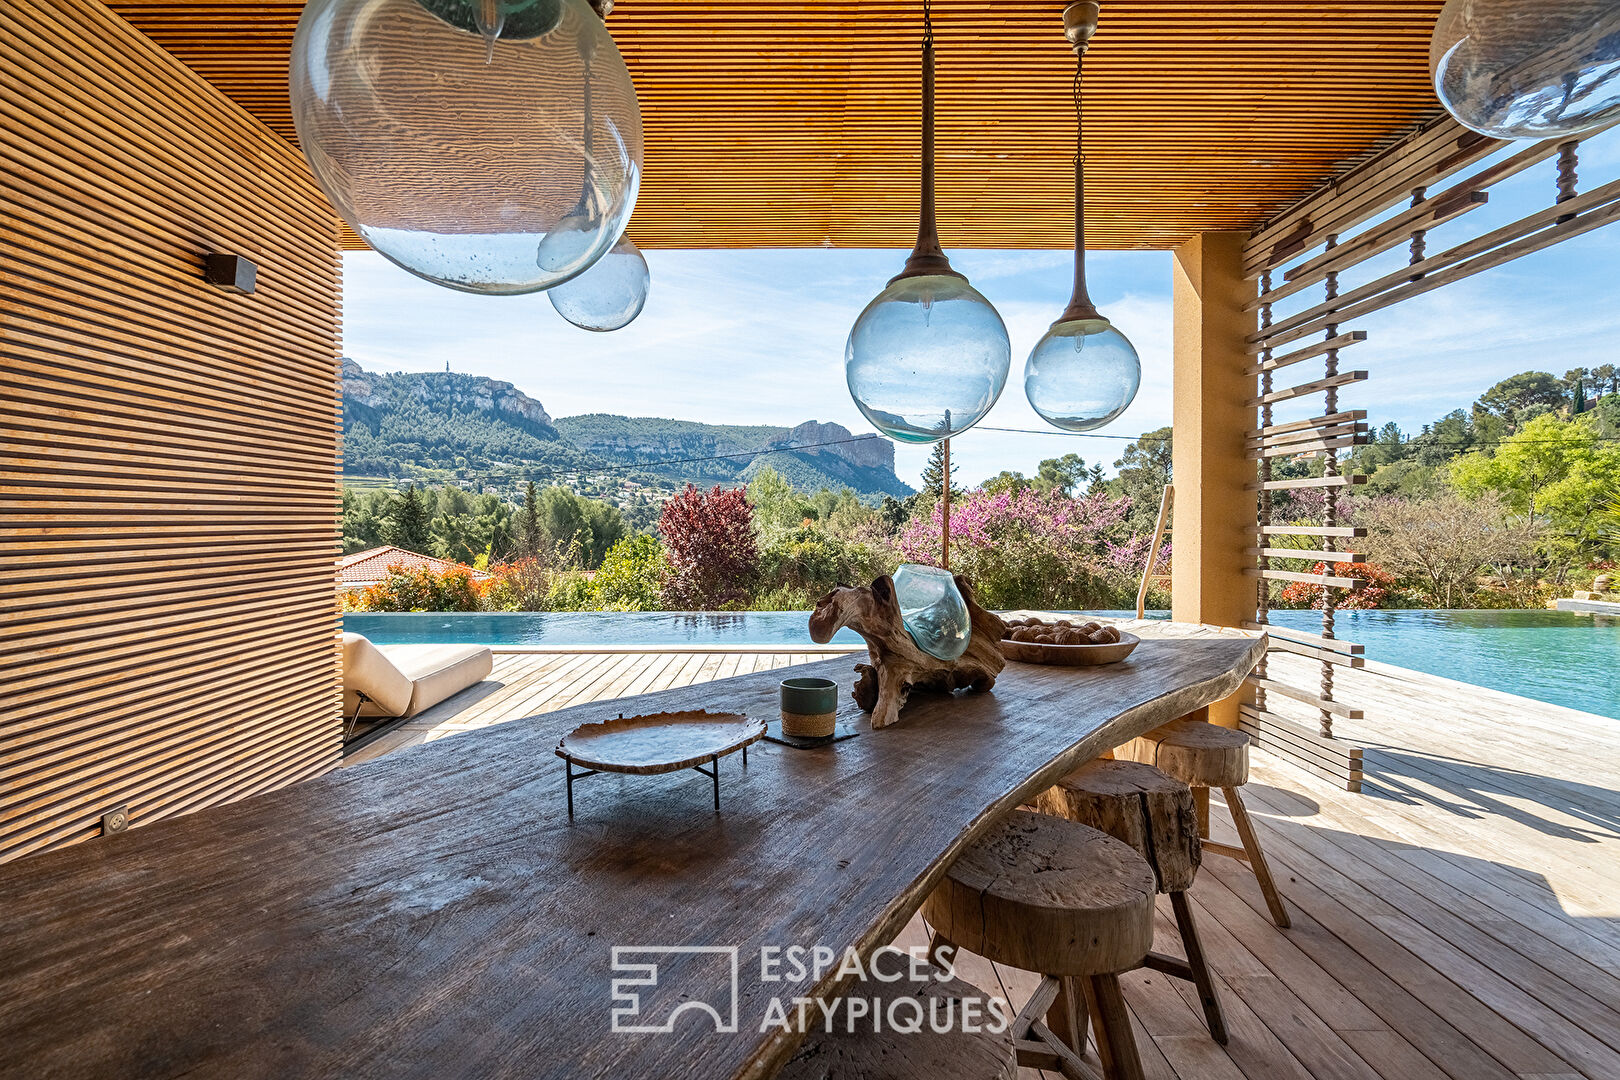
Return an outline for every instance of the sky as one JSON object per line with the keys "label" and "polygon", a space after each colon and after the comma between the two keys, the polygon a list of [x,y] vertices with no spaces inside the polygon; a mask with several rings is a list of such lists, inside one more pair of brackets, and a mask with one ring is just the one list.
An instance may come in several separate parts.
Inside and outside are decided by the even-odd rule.
{"label": "sky", "polygon": [[[454,371],[510,381],[557,417],[597,411],[718,423],[794,425],[809,420],[840,423],[857,434],[872,430],[850,400],[842,371],[849,325],[903,263],[908,250],[648,251],[652,282],[647,308],[631,326],[607,335],[578,330],[557,316],[545,294],[491,298],[453,291],[418,279],[371,252],[348,253],[344,267],[344,354],[373,371]],[[1465,408],[1495,381],[1524,370],[1564,371],[1620,362],[1620,230],[1610,226],[1345,326],[1368,331],[1370,340],[1344,353],[1341,368],[1369,370],[1370,381],[1341,391],[1341,408],[1366,408],[1375,426],[1392,420],[1411,434],[1450,409]],[[952,250],[945,239],[952,262],[994,305],[1009,328],[1014,360],[1004,393],[982,424],[951,442],[959,482],[974,484],[1005,469],[1033,473],[1040,460],[1072,452],[1109,470],[1132,436],[1171,423],[1171,255],[1166,252],[1091,252],[1087,263],[1093,301],[1134,343],[1142,359],[1142,386],[1130,409],[1095,437],[1060,434],[1035,415],[1022,393],[1023,359],[1069,299],[1071,252]],[[1428,239],[1431,254],[1549,205],[1553,191],[1553,163],[1548,162],[1492,189],[1490,204],[1439,229]],[[1581,147],[1581,191],[1620,175],[1620,131],[1610,131]],[[1343,277],[1342,291],[1405,262],[1404,246]],[[915,486],[931,447],[896,446],[896,471]]]}

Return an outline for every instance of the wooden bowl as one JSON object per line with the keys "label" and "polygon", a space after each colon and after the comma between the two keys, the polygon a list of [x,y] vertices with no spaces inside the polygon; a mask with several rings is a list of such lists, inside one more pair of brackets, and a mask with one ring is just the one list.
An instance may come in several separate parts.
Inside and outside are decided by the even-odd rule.
{"label": "wooden bowl", "polygon": [[1057,666],[1094,666],[1110,664],[1124,660],[1141,641],[1136,635],[1120,631],[1120,642],[1101,645],[1063,645],[1022,642],[1006,639],[1000,641],[1001,652],[1006,659],[1029,663]]}

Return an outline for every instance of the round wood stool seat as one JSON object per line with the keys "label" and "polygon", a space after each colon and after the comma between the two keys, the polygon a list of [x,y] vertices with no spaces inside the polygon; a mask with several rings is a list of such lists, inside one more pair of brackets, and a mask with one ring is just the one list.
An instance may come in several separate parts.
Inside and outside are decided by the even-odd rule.
{"label": "round wood stool seat", "polygon": [[1202,856],[1195,802],[1189,785],[1150,765],[1125,760],[1097,760],[1080,767],[1038,797],[1033,804],[1038,811],[1096,828],[1130,845],[1147,861],[1155,873],[1160,893],[1183,892],[1191,887]]}
{"label": "round wood stool seat", "polygon": [[[1016,1080],[1017,1069],[1013,1030],[987,1010],[989,994],[959,979],[914,981],[904,978],[889,982],[870,980],[858,982],[848,997],[840,1000],[826,1023],[819,1009],[809,1010],[812,1030],[778,1076],[780,1080]],[[862,999],[865,1007],[856,1018],[849,1006],[852,999]],[[947,1031],[934,1029],[935,1016],[943,1028],[948,1014],[951,1018]]]}
{"label": "round wood stool seat", "polygon": [[1048,815],[1018,809],[959,857],[924,905],[924,915],[939,934],[952,943],[988,959],[1045,975],[1080,976],[1127,971],[1139,966],[1152,945],[1155,882],[1152,870],[1134,849],[1099,830]]}
{"label": "round wood stool seat", "polygon": [[[1239,790],[1247,782],[1249,738],[1244,732],[1209,723],[1206,711],[1162,726],[1114,750],[1115,758],[1151,765],[1192,788],[1204,851],[1235,857],[1250,864],[1276,925],[1285,929],[1290,926],[1289,916],[1273,879]],[[1222,790],[1242,847],[1211,841],[1209,830],[1209,793],[1211,788]]]}
{"label": "round wood stool seat", "polygon": [[1169,776],[1192,787],[1213,788],[1234,788],[1247,783],[1249,764],[1249,738],[1244,732],[1202,721],[1179,720],[1149,732],[1136,741],[1149,747],[1151,756],[1137,756],[1137,760],[1152,765]]}
{"label": "round wood stool seat", "polygon": [[1135,849],[1099,830],[1045,814],[1018,809],[1007,816],[960,856],[923,906],[923,915],[935,928],[930,952],[952,945],[995,961],[1043,975],[1042,983],[1020,1011],[1012,1026],[1019,1066],[1059,1072],[1072,1080],[1096,1075],[1084,1058],[1088,1021],[1096,1024],[1098,1053],[1106,1080],[1142,1080],[1143,1072],[1117,975],[1141,966],[1152,945],[1156,884],[1153,870]]}
{"label": "round wood stool seat", "polygon": [[1186,891],[1192,887],[1202,854],[1199,821],[1191,786],[1150,765],[1124,760],[1096,760],[1075,770],[1035,800],[1037,810],[1102,830],[1138,851],[1157,874],[1159,892],[1168,893],[1186,959],[1150,951],[1143,962],[1148,968],[1191,982],[1197,989],[1211,1035],[1218,1043],[1227,1044],[1228,1034],[1215,983],[1206,961]]}

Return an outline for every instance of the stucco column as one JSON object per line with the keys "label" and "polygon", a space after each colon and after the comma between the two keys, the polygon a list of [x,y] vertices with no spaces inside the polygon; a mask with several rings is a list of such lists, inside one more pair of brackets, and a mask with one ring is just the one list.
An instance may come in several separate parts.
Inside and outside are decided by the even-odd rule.
{"label": "stucco column", "polygon": [[[1203,233],[1174,250],[1173,274],[1174,348],[1173,468],[1175,492],[1173,524],[1172,617],[1178,621],[1234,626],[1254,618],[1256,603],[1255,581],[1242,572],[1252,561],[1243,554],[1253,543],[1250,531],[1256,520],[1256,495],[1244,488],[1257,479],[1255,464],[1245,459],[1245,432],[1257,426],[1257,410],[1243,403],[1257,394],[1257,379],[1241,372],[1252,362],[1245,352],[1245,337],[1256,329],[1256,316],[1241,309],[1255,294],[1256,286],[1242,277],[1242,250],[1247,234],[1238,232]],[[1211,707],[1209,719],[1227,726],[1237,726],[1237,696]]]}

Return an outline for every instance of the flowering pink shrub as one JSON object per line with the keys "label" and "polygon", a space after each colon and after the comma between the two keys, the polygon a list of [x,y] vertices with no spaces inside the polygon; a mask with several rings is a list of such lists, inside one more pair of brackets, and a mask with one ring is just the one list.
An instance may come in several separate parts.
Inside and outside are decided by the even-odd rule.
{"label": "flowering pink shrub", "polygon": [[[1027,490],[975,491],[952,504],[951,527],[951,569],[970,577],[984,606],[995,608],[1086,609],[1133,607],[1138,579],[1146,561],[1152,537],[1131,533],[1126,523],[1131,500],[1099,493],[1076,497]],[[936,505],[931,519],[912,519],[899,543],[905,560],[939,564],[942,509]]]}

